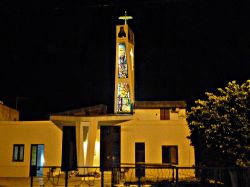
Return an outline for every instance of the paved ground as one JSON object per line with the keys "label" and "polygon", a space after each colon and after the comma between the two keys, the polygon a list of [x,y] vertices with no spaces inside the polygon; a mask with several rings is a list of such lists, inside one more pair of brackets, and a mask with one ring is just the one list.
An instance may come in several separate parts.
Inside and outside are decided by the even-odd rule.
{"label": "paved ground", "polygon": [[28,178],[8,178],[2,177],[4,178],[0,178],[0,187],[29,187],[30,185],[30,179]]}
{"label": "paved ground", "polygon": [[[31,187],[31,182],[30,178],[24,178],[4,177],[0,177],[0,187]],[[68,184],[68,187],[90,187],[88,186],[95,187],[101,187],[101,181],[100,179],[96,179],[94,182],[89,180],[81,180],[81,178],[77,177],[78,178],[71,177]],[[58,181],[54,179],[54,181],[50,179],[49,180],[47,179],[43,180],[38,178],[35,178],[33,182],[33,187],[50,187],[54,186],[63,187],[65,186],[64,181],[65,180],[60,181],[61,179]],[[111,187],[111,185],[108,180],[104,182],[104,187]],[[116,185],[116,187],[124,187],[124,185],[120,184],[122,185]],[[142,185],[142,187],[148,187],[151,185]],[[135,187],[138,185],[129,185]]]}
{"label": "paved ground", "polygon": [[[30,178],[6,178],[2,177],[4,178],[0,178],[0,187],[30,187],[31,185]],[[69,180],[68,186],[71,187],[85,187],[89,186],[89,184],[94,187],[100,187],[101,185],[101,181],[99,180],[92,181],[88,180],[75,179],[74,180],[73,178]],[[40,179],[36,178],[35,177],[33,184],[34,187],[43,187],[41,186],[49,187],[54,185],[55,186],[65,186],[64,181],[56,180],[49,180],[45,179],[44,181]],[[107,187],[111,185],[105,184],[105,187],[107,186]]]}

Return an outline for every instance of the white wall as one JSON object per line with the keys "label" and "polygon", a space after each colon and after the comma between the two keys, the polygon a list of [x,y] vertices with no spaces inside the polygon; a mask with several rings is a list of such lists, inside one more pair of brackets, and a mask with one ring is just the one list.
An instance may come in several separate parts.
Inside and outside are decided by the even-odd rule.
{"label": "white wall", "polygon": [[178,145],[178,156],[179,166],[190,166],[194,165],[194,150],[192,146],[190,146],[189,140],[186,138],[189,134],[189,130],[187,124],[185,120],[163,120],[141,121],[133,120],[128,122],[124,122],[121,127],[121,163],[135,163],[135,142],[145,142],[145,163],[156,163],[160,164],[162,161],[162,145]]}
{"label": "white wall", "polygon": [[136,120],[160,120],[160,109],[135,109],[134,118]]}
{"label": "white wall", "polygon": [[[2,121],[0,124],[0,177],[25,177],[29,176],[30,158],[30,152],[31,144],[44,144],[44,153],[45,161],[44,165],[49,166],[55,165],[60,167],[61,163],[61,159],[62,137],[62,131],[55,125],[50,121],[40,121],[22,122],[18,122]],[[13,162],[13,144],[25,144],[24,153],[24,162]]]}
{"label": "white wall", "polygon": [[[135,109],[134,112],[134,119],[137,120],[160,120],[160,109]],[[185,120],[186,114],[186,109],[182,109],[176,108],[175,112],[170,110],[170,120]]]}

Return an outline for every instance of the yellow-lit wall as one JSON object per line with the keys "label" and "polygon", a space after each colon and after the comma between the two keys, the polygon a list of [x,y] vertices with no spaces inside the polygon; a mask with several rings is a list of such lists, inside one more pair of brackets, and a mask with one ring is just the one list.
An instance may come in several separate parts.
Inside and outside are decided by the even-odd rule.
{"label": "yellow-lit wall", "polygon": [[144,120],[142,121],[149,120],[160,120],[160,109],[135,109],[134,118],[136,120]]}
{"label": "yellow-lit wall", "polygon": [[[31,144],[44,144],[44,148],[45,166],[61,166],[61,159],[62,135],[62,131],[55,125],[50,121],[40,121],[20,122],[1,121],[0,124],[0,177],[25,177],[29,176],[30,160],[30,152]],[[13,162],[13,144],[24,144],[24,162]]]}
{"label": "yellow-lit wall", "polygon": [[189,141],[186,137],[189,135],[189,130],[187,124],[185,120],[150,120],[146,121],[132,120],[133,121],[124,122],[121,127],[121,163],[135,163],[135,142],[145,142],[145,163],[156,163],[160,164],[162,161],[162,145],[174,145],[178,146],[178,166],[190,166],[194,165],[194,150]]}
{"label": "yellow-lit wall", "polygon": [[[145,163],[161,164],[162,160],[162,145],[173,146],[178,146],[178,166],[193,166],[195,162],[194,159],[194,148],[190,145],[190,141],[186,137],[190,134],[189,129],[187,123],[185,119],[185,109],[179,109],[174,112],[170,113],[170,120],[160,120],[160,109],[136,109],[132,120],[121,123],[116,124],[117,126],[121,126],[121,163],[135,163],[135,142],[145,142]],[[93,165],[99,166],[99,155],[98,150],[95,150],[95,153]],[[100,142],[100,129],[97,130],[96,142]]]}
{"label": "yellow-lit wall", "polygon": [[[145,162],[150,163],[161,164],[162,160],[162,146],[178,146],[178,166],[190,166],[194,165],[194,150],[189,141],[186,137],[189,135],[189,131],[187,123],[185,119],[185,110],[181,109],[173,112],[169,115],[171,120],[160,120],[160,109],[136,109],[132,120],[121,123],[116,123],[115,125],[121,125],[121,163],[135,163],[135,142],[145,142]],[[30,152],[31,144],[44,144],[45,166],[61,166],[62,131],[51,121],[32,121],[28,122],[16,121],[0,121],[0,177],[25,177],[29,176],[30,160]],[[93,138],[93,142],[97,142],[95,144],[91,144],[93,148],[92,153],[90,150],[87,154],[93,155],[93,161],[92,165],[98,166],[100,161],[99,145],[100,139],[100,130],[97,122],[94,122],[96,130],[91,132],[96,134]],[[24,162],[13,162],[13,144],[25,144]],[[106,121],[103,117],[99,119],[97,116],[96,121]],[[112,119],[107,118],[108,121],[112,122]]]}
{"label": "yellow-lit wall", "polygon": [[0,121],[18,121],[19,119],[19,112],[16,110],[6,106],[2,104],[0,104]]}
{"label": "yellow-lit wall", "polygon": [[[160,109],[135,109],[134,112],[134,119],[137,120],[160,120]],[[178,109],[177,107],[176,111],[170,111],[170,120],[185,120],[186,109]]]}

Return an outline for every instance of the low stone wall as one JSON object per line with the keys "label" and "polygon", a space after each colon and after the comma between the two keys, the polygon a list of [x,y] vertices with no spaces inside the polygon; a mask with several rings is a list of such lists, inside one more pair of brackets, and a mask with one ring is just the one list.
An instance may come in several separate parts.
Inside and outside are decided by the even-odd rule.
{"label": "low stone wall", "polygon": [[16,110],[6,106],[2,104],[0,104],[0,121],[19,121],[19,111]]}

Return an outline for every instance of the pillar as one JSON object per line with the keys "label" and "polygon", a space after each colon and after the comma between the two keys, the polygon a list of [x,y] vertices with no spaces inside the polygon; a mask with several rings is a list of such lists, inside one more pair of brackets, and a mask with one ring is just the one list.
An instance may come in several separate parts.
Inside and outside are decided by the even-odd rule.
{"label": "pillar", "polygon": [[76,122],[76,138],[77,154],[77,163],[78,167],[84,166],[84,157],[83,142],[83,126],[81,125],[81,121],[79,120],[77,121]]}
{"label": "pillar", "polygon": [[98,123],[98,121],[91,121],[90,123],[88,136],[88,140],[87,143],[88,141],[87,151],[86,162],[86,166],[93,166],[94,157],[95,151],[95,145],[97,133]]}

